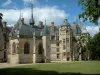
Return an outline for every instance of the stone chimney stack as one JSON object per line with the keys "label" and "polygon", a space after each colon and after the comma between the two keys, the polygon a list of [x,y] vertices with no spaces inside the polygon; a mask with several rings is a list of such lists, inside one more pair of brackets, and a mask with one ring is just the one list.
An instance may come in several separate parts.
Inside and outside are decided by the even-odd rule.
{"label": "stone chimney stack", "polygon": [[21,22],[23,26],[24,23],[24,18],[21,18]]}
{"label": "stone chimney stack", "polygon": [[54,32],[54,22],[51,22],[51,32]]}
{"label": "stone chimney stack", "polygon": [[3,22],[3,28],[6,28],[7,26],[7,22]]}

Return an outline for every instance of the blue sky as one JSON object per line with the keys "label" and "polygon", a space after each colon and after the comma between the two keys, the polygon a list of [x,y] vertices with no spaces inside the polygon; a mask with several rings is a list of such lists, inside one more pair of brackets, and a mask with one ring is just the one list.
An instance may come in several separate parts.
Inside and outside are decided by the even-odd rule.
{"label": "blue sky", "polygon": [[[79,15],[77,14],[80,14],[82,11],[80,7],[78,5],[78,0],[37,0],[38,3],[33,5],[35,6],[33,7],[41,7],[48,6],[52,7],[55,6],[56,7],[60,10],[64,10],[66,14],[67,13],[69,15],[68,18],[70,23],[71,21],[71,23],[77,20],[74,18]],[[26,4],[25,6],[25,2],[24,4],[23,0],[11,0],[11,3],[7,3],[9,4],[5,6],[6,5],[2,5],[8,0],[1,0],[0,3],[1,6],[0,7],[2,9],[23,9],[27,7],[30,7]]]}
{"label": "blue sky", "polygon": [[[36,20],[36,25],[38,22],[39,21],[43,21],[43,23],[46,18],[47,20],[47,24],[49,24],[53,21],[54,21],[56,25],[61,25],[64,19],[68,17],[68,21],[72,24],[74,22],[78,22],[76,21],[77,19],[75,18],[79,15],[78,14],[82,13],[83,9],[82,11],[80,6],[78,6],[78,0],[33,0],[34,8],[33,7],[34,13],[33,11],[35,22]],[[0,0],[0,10],[4,15],[4,21],[7,21],[8,25],[14,25],[17,21],[19,17],[20,13],[20,11],[22,12],[23,16],[24,17],[26,22],[29,23],[26,21],[29,21],[30,17],[30,6],[29,4],[30,0]],[[88,32],[93,35],[98,32],[98,26],[96,26],[93,24],[89,22],[84,22],[86,23],[82,23],[84,24],[82,25],[86,27]],[[92,32],[93,28],[96,31]],[[81,21],[79,20],[78,20],[79,23]],[[92,25],[92,28],[89,26]]]}

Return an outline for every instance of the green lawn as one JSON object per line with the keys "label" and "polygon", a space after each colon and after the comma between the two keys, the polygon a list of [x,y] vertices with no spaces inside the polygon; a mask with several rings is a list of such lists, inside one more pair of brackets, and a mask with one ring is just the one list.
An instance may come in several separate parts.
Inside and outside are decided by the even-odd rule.
{"label": "green lawn", "polygon": [[100,73],[100,62],[98,61],[93,61],[89,62],[70,62],[66,63],[68,62],[64,63],[57,63],[43,64],[28,65],[26,66],[20,66],[9,68],[4,69],[0,69],[0,75],[97,75],[98,74],[99,75]]}

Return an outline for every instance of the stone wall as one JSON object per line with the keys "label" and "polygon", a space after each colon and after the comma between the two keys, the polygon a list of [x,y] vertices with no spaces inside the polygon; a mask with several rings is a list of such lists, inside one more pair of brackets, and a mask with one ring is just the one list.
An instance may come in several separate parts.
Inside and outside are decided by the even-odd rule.
{"label": "stone wall", "polygon": [[0,51],[0,63],[3,62],[4,56],[4,50]]}
{"label": "stone wall", "polygon": [[13,64],[18,64],[19,62],[19,55],[17,54],[13,55],[8,55],[8,63]]}

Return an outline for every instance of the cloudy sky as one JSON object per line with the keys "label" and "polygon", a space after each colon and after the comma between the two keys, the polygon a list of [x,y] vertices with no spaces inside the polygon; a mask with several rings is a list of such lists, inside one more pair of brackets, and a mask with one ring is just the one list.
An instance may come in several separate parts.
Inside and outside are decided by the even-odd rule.
{"label": "cloudy sky", "polygon": [[[78,20],[76,19],[79,13],[80,14],[82,12],[81,7],[78,6],[78,0],[33,0],[33,4],[34,6],[33,11],[35,22],[37,25],[38,21],[43,21],[44,23],[45,19],[47,20],[47,24],[50,24],[53,20],[55,23],[55,25],[61,25],[64,19],[67,18],[68,18],[69,23],[78,22],[82,21],[83,20]],[[3,13],[4,17],[3,15],[3,21],[7,21],[7,22],[9,26],[13,26],[18,20],[20,16],[20,10],[22,14],[22,15],[25,19],[25,22],[28,23],[29,23],[30,17],[30,3],[32,3],[31,0],[0,0],[0,12]],[[87,22],[86,22],[82,24],[84,25],[82,26],[86,27],[87,30],[91,35],[92,36],[98,32],[99,30],[99,26],[94,25],[94,24]]]}

